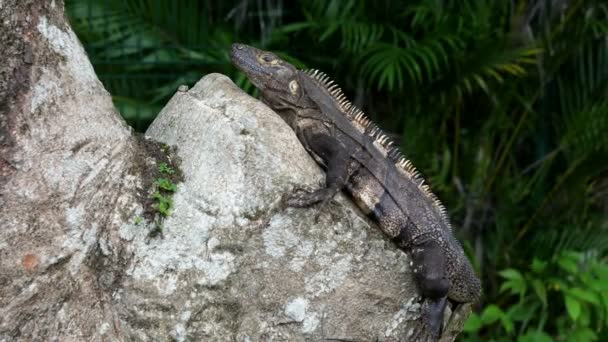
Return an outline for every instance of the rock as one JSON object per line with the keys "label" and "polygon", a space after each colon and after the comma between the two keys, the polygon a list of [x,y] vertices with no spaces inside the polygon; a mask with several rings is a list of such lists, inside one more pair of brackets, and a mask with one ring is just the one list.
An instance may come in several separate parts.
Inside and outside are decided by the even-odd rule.
{"label": "rock", "polygon": [[[206,75],[190,91],[177,93],[148,130],[147,136],[177,148],[185,180],[174,197],[175,211],[165,223],[165,238],[146,243],[142,236],[132,241],[136,245],[133,266],[129,271],[129,295],[124,297],[133,308],[127,321],[148,321],[144,335],[160,336],[180,326],[186,339],[293,340],[336,338],[359,340],[398,341],[415,329],[419,313],[416,288],[409,274],[407,255],[396,249],[376,228],[370,226],[350,201],[339,195],[336,202],[323,210],[318,223],[313,221],[318,209],[283,209],[280,204],[281,196],[296,186],[317,186],[325,177],[300,144],[292,130],[269,108],[244,93],[222,74]],[[133,228],[125,227],[123,236],[133,236]],[[173,317],[158,325],[158,316]]]}

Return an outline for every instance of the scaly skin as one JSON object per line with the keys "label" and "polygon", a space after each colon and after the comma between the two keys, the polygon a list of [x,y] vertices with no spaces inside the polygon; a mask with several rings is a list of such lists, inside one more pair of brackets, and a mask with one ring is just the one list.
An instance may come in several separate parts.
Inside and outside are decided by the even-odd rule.
{"label": "scaly skin", "polygon": [[470,303],[476,301],[481,293],[480,283],[474,272],[459,243],[452,234],[445,210],[413,167],[399,152],[385,135],[345,98],[339,89],[329,81],[326,76],[316,71],[301,71],[272,53],[241,44],[233,44],[231,54],[233,64],[244,72],[261,93],[262,101],[278,113],[294,130],[307,151],[326,171],[326,187],[314,191],[292,194],[287,201],[290,206],[307,207],[320,202],[324,204],[340,190],[346,191],[362,210],[378,223],[383,232],[392,238],[399,247],[410,255],[412,272],[423,298],[423,316],[427,327],[433,337],[438,339],[441,334],[443,314],[448,299],[457,303]]}

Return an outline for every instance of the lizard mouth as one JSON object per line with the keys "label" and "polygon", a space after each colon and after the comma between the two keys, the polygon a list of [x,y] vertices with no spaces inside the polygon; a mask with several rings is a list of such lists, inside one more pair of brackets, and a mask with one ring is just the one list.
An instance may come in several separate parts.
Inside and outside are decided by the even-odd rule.
{"label": "lizard mouth", "polygon": [[249,65],[243,55],[245,54],[245,53],[243,45],[239,44],[233,44],[231,50],[230,54],[230,58],[232,62],[239,70],[244,71],[243,68]]}
{"label": "lizard mouth", "polygon": [[232,46],[230,54],[230,58],[233,64],[240,70],[245,73],[251,78],[256,78],[264,74],[264,71],[260,64],[258,63],[255,55],[254,48],[247,46],[247,45],[235,43]]}

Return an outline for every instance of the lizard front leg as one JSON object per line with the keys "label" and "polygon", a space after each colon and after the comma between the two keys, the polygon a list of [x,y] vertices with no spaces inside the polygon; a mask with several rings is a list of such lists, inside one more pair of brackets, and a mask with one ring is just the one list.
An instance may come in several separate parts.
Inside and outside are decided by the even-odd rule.
{"label": "lizard front leg", "polygon": [[322,202],[321,208],[330,200],[334,197],[337,192],[344,188],[351,172],[349,172],[350,164],[350,155],[345,147],[333,137],[325,134],[307,134],[305,131],[304,137],[307,147],[313,155],[320,159],[326,168],[326,174],[325,187],[308,192],[300,192],[290,195],[286,200],[286,205],[294,207],[308,207],[317,203]]}

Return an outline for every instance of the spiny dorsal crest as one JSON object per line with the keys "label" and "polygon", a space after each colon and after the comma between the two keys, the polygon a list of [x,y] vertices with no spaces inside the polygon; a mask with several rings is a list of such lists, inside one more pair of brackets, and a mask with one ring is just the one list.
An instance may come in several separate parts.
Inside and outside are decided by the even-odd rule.
{"label": "spiny dorsal crest", "polygon": [[356,107],[348,100],[339,86],[335,83],[324,73],[316,69],[302,70],[305,73],[318,82],[319,85],[324,87],[333,97],[342,113],[352,122],[356,123],[363,131],[367,135],[374,139],[374,145],[384,154],[394,162],[398,169],[413,181],[426,196],[430,198],[441,215],[444,220],[446,225],[451,229],[450,223],[445,206],[439,200],[427,184],[424,183],[424,179],[409,160],[394,146],[394,142],[378,127],[370,120],[366,116],[363,111]]}

